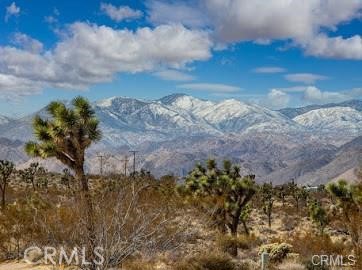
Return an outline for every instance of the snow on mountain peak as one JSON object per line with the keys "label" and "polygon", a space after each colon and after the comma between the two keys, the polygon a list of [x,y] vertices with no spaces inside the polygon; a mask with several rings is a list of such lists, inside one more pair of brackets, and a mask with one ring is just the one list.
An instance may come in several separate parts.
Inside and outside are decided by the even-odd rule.
{"label": "snow on mountain peak", "polygon": [[323,130],[336,130],[334,131],[342,130],[354,132],[358,132],[362,131],[362,113],[352,108],[346,107],[332,107],[328,108],[316,109],[300,115],[294,118],[293,120],[302,125],[309,128]]}
{"label": "snow on mountain peak", "polygon": [[96,104],[97,106],[102,107],[108,107],[112,106],[113,101],[118,97],[111,97],[109,98],[97,101]]}

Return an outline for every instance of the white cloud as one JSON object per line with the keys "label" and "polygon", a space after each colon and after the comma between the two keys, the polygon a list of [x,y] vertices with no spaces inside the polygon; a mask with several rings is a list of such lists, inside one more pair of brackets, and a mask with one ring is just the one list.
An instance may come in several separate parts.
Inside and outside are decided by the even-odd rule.
{"label": "white cloud", "polygon": [[[270,90],[267,100],[274,100],[278,98],[279,93],[274,91],[277,91],[288,94],[290,99],[294,99],[298,100],[298,104],[302,105],[315,104],[336,103],[344,101],[362,97],[362,88],[356,88],[348,90],[338,91],[339,92],[333,91],[323,91],[314,86],[292,86],[294,87],[282,88],[275,88]],[[271,93],[275,93],[272,96]],[[272,98],[275,97],[275,99]],[[268,104],[268,102],[265,103]]]}
{"label": "white cloud", "polygon": [[188,83],[190,84],[186,84],[178,85],[178,88],[180,88],[188,90],[205,91],[223,93],[229,93],[238,92],[242,90],[240,87],[231,85],[224,84],[204,83]]}
{"label": "white cloud", "polygon": [[308,102],[311,103],[316,103],[321,104],[326,103],[339,102],[351,99],[351,97],[347,95],[342,93],[336,92],[321,91],[321,90],[313,86],[309,86],[311,87],[307,87],[304,93],[303,99]]}
{"label": "white cloud", "polygon": [[13,35],[12,41],[14,44],[19,46],[25,50],[28,51],[36,53],[39,53],[43,51],[43,44],[39,41],[28,36],[28,35],[21,33],[18,32]]}
{"label": "white cloud", "polygon": [[280,90],[276,89],[272,89],[267,95],[266,99],[263,101],[262,102],[264,105],[270,108],[275,109],[285,108],[289,103],[290,99],[290,96],[286,93]]}
{"label": "white cloud", "polygon": [[105,3],[101,3],[100,7],[101,11],[108,15],[111,19],[117,22],[120,22],[125,20],[138,19],[142,17],[143,16],[143,12],[139,10],[135,10],[131,8],[128,6],[121,6],[117,7],[111,4]]}
{"label": "white cloud", "polygon": [[17,6],[15,2],[11,2],[13,3],[11,5],[6,7],[5,21],[7,22],[9,18],[13,16],[17,16],[19,15],[21,10],[20,7]]}
{"label": "white cloud", "polygon": [[[180,25],[165,25],[154,28],[140,28],[136,31],[124,30],[116,30],[106,26],[91,25],[86,23],[75,23],[70,25],[67,33],[52,51],[46,51],[41,53],[13,47],[0,47],[0,75],[15,77],[14,81],[33,83],[35,88],[42,87],[48,87],[78,89],[86,88],[90,85],[97,83],[110,81],[116,74],[124,72],[134,73],[139,72],[150,72],[164,68],[183,68],[194,61],[210,59],[212,43],[207,32],[195,30],[190,30]],[[19,90],[16,86],[11,87],[1,84],[0,91]]]}
{"label": "white cloud", "polygon": [[207,24],[207,19],[204,12],[200,9],[200,5],[195,7],[190,1],[181,1],[177,2],[169,3],[165,1],[154,0],[147,2],[147,6],[149,10],[149,15],[148,20],[154,24],[158,25],[163,24],[176,23],[180,23],[186,26],[193,27],[205,27]]}
{"label": "white cloud", "polygon": [[286,80],[290,81],[291,82],[299,82],[307,84],[314,84],[316,81],[321,80],[325,80],[329,78],[327,77],[322,75],[309,73],[296,73],[292,74],[288,74],[284,76]]}
{"label": "white cloud", "polygon": [[269,74],[274,73],[282,73],[286,71],[286,69],[281,67],[267,66],[263,67],[260,67],[253,69],[253,72],[258,73],[268,73],[266,74],[271,73]]}
{"label": "white cloud", "polygon": [[195,77],[189,74],[176,70],[163,70],[161,71],[160,71],[153,73],[153,75],[163,80],[178,81],[191,81],[195,79]]}
{"label": "white cloud", "polygon": [[187,1],[181,4],[175,1],[150,0],[150,5],[158,8],[151,8],[149,16],[154,23],[169,23],[176,22],[195,27],[203,27],[207,26],[213,30],[215,39],[222,44],[234,43],[246,41],[253,41],[257,43],[268,43],[274,40],[291,40],[293,45],[303,47],[308,54],[320,57],[347,59],[361,59],[361,36],[357,35],[350,38],[331,38],[324,36],[323,32],[331,30],[335,31],[340,24],[361,17],[362,0],[313,0],[309,1],[293,0],[207,0]]}
{"label": "white cloud", "polygon": [[318,35],[311,40],[304,44],[306,54],[309,55],[326,58],[343,59],[362,60],[362,38],[360,35],[356,35],[349,38],[337,37],[328,37],[324,35]]}

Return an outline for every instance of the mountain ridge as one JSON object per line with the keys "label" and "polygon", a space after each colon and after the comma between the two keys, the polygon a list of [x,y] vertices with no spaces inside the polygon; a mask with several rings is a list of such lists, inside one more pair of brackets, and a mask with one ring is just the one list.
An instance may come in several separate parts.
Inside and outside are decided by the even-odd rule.
{"label": "mountain ridge", "polygon": [[[336,175],[352,169],[356,164],[355,160],[346,158],[346,162],[340,162],[341,157],[347,157],[353,152],[355,156],[359,154],[350,149],[343,150],[345,154],[337,155],[338,148],[362,135],[362,129],[359,129],[362,112],[352,108],[337,106],[325,108],[315,108],[292,119],[279,111],[274,111],[255,104],[229,99],[216,102],[200,99],[184,94],[176,94],[153,100],[143,100],[126,97],[114,97],[97,101],[91,104],[100,120],[100,127],[103,133],[103,140],[91,147],[87,153],[87,167],[89,172],[98,173],[98,152],[114,156],[110,162],[115,170],[121,170],[122,166],[118,161],[132,149],[139,150],[137,168],[144,168],[157,175],[172,173],[182,176],[188,172],[196,161],[202,161],[213,156],[220,162],[224,159],[230,159],[241,166],[242,172],[246,174],[255,173],[260,181],[286,182],[293,178],[298,182],[320,182],[321,172],[325,167]],[[8,158],[23,166],[29,162],[20,144],[33,138],[31,124],[32,118],[38,113],[34,113],[22,118],[9,121],[0,125],[0,149],[3,153],[2,158]],[[53,161],[43,161],[49,169],[58,170],[62,166]],[[37,112],[43,117],[48,117],[45,108]],[[357,147],[362,142],[357,140],[353,143]]]}

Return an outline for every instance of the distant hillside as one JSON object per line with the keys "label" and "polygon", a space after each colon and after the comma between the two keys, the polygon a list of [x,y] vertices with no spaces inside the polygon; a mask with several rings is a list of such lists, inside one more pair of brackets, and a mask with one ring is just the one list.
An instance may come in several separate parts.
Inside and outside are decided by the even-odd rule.
{"label": "distant hillside", "polygon": [[321,105],[311,105],[303,107],[297,108],[285,108],[278,111],[290,118],[294,118],[299,115],[306,113],[312,110],[324,108],[339,107],[349,107],[361,112],[362,110],[362,100],[349,100],[351,101],[347,101],[339,103],[332,103]]}

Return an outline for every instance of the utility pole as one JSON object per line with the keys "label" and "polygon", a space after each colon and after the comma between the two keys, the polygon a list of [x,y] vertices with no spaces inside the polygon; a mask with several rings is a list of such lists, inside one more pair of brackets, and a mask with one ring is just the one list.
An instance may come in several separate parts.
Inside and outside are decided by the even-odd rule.
{"label": "utility pole", "polygon": [[133,153],[133,176],[135,179],[136,167],[136,153],[139,151],[136,151],[132,150],[134,151],[130,151],[128,152]]}
{"label": "utility pole", "polygon": [[106,156],[99,154],[101,155],[96,156],[99,158],[100,158],[100,175],[103,176],[103,158]]}
{"label": "utility pole", "polygon": [[127,165],[129,161],[129,159],[127,155],[126,155],[123,160],[120,160],[124,162],[124,175],[127,176]]}

